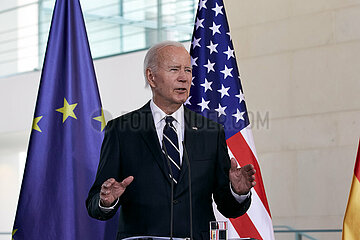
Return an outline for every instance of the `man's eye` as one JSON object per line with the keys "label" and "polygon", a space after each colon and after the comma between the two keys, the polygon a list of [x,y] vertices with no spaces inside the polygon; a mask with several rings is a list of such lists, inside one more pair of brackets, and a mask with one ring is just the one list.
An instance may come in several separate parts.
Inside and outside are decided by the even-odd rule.
{"label": "man's eye", "polygon": [[184,70],[188,73],[191,73],[193,71],[190,69],[186,69]]}
{"label": "man's eye", "polygon": [[176,68],[171,68],[170,71],[178,71],[178,69]]}

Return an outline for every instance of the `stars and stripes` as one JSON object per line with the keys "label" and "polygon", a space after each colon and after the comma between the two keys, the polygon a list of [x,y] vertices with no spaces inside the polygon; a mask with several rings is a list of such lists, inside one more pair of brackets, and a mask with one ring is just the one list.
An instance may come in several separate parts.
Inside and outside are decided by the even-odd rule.
{"label": "stars and stripes", "polygon": [[[223,2],[222,0],[200,0],[193,32],[192,44],[190,48],[191,60],[193,71],[193,83],[190,91],[190,95],[185,104],[187,107],[201,114],[206,117],[224,125],[225,133],[230,155],[235,157],[241,166],[250,163],[254,165],[257,172],[256,177],[257,184],[252,191],[252,204],[247,214],[237,219],[231,219],[229,238],[248,237],[252,237],[258,239],[274,239],[271,217],[264,189],[260,169],[256,157],[255,148],[253,143],[249,120],[236,61],[234,48],[232,43]],[[219,218],[223,217],[217,214]]]}
{"label": "stars and stripes", "polygon": [[213,120],[224,124],[226,132],[226,137],[228,138],[237,133],[242,129],[249,125],[249,122],[242,90],[239,78],[239,73],[237,68],[234,50],[230,37],[229,29],[226,23],[225,12],[222,1],[207,0],[200,2],[199,9],[196,19],[191,49],[191,62],[193,69],[193,85],[190,94],[191,98],[186,102],[186,106],[193,110],[202,114]]}

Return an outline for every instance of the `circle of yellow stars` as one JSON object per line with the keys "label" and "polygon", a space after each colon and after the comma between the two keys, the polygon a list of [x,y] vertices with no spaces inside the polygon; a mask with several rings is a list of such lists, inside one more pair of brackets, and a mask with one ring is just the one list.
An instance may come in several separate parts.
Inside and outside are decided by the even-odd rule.
{"label": "circle of yellow stars", "polygon": [[[63,107],[56,109],[56,111],[62,113],[63,115],[63,119],[62,121],[63,123],[70,117],[77,119],[77,118],[74,112],[74,109],[77,107],[78,103],[71,104],[70,105],[66,99],[65,97]],[[40,120],[44,117],[43,116],[39,116],[34,118],[32,126],[32,129],[38,131],[38,132],[42,132],[42,131],[39,125]],[[103,109],[101,109],[101,115],[93,118],[95,120],[100,122],[101,124],[101,130],[102,132],[106,125]]]}

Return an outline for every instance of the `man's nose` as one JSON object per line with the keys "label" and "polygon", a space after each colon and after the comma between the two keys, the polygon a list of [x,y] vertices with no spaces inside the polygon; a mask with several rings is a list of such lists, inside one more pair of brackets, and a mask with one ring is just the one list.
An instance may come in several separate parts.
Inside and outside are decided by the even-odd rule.
{"label": "man's nose", "polygon": [[187,81],[187,74],[185,69],[181,69],[179,72],[178,81]]}

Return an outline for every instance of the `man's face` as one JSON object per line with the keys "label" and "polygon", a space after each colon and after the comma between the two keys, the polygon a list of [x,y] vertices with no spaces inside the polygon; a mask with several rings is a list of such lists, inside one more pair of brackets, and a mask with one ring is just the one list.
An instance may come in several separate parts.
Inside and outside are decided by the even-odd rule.
{"label": "man's face", "polygon": [[192,72],[190,56],[184,47],[167,46],[159,50],[158,55],[157,69],[155,71],[150,69],[147,70],[147,79],[152,89],[154,102],[165,112],[170,113],[178,109],[187,99],[189,95],[192,77]]}

